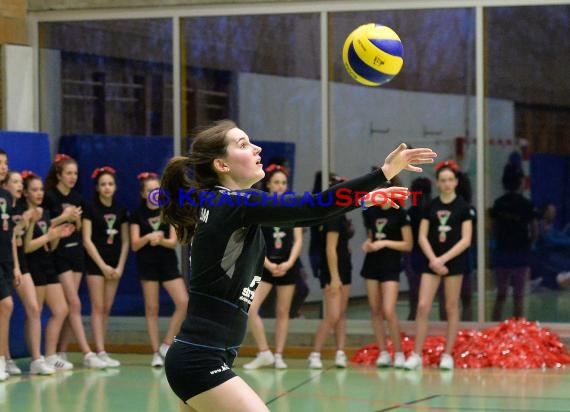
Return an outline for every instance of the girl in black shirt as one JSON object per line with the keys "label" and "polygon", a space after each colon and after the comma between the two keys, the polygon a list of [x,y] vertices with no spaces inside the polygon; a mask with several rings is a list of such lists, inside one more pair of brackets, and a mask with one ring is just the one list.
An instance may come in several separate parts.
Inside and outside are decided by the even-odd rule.
{"label": "girl in black shirt", "polygon": [[69,314],[61,333],[58,349],[59,362],[69,369],[73,366],[67,359],[66,352],[72,332],[84,356],[83,365],[89,368],[99,369],[107,366],[105,362],[99,359],[91,349],[86,337],[81,314],[81,301],[79,295],[79,288],[85,267],[81,230],[81,218],[84,208],[83,198],[74,190],[78,177],[78,165],[74,159],[64,154],[56,154],[55,158],[46,177],[46,194],[43,205],[53,218],[51,224],[57,226],[63,223],[71,223],[75,229],[69,237],[61,241],[54,253],[56,270],[65,294],[69,309]]}
{"label": "girl in black shirt", "polygon": [[82,227],[83,243],[87,253],[86,262],[86,272],[91,304],[91,325],[98,358],[105,362],[107,367],[120,367],[120,362],[109,357],[104,348],[105,331],[120,279],[123,273],[129,249],[128,224],[127,210],[113,200],[116,189],[115,169],[107,166],[95,169],[91,176],[95,183],[95,196],[92,202],[87,204],[83,216]]}
{"label": "girl in black shirt", "polygon": [[[371,318],[373,327],[380,350],[376,363],[377,367],[386,367],[392,365],[397,368],[404,367],[405,357],[401,346],[399,322],[396,311],[399,289],[399,278],[402,267],[402,253],[411,251],[413,242],[409,216],[404,209],[393,209],[387,202],[385,205],[368,208],[363,212],[364,222],[368,237],[362,245],[362,249],[366,254],[361,273],[365,280],[367,293],[371,311]],[[393,362],[387,349],[384,328],[384,319],[386,319],[393,344],[395,353]]]}
{"label": "girl in black shirt", "polygon": [[[156,367],[163,366],[165,356],[176,334],[180,329],[188,303],[188,295],[184,281],[178,268],[178,261],[175,251],[177,240],[174,227],[163,222],[160,217],[160,210],[156,204],[150,201],[153,191],[159,188],[159,178],[157,174],[149,172],[142,172],[137,177],[140,183],[141,205],[131,216],[130,223],[131,246],[136,255],[137,271],[141,282],[145,304],[145,314],[148,332],[153,352],[151,366]],[[162,284],[172,299],[175,307],[162,343],[160,343],[158,323],[159,307],[159,288]]]}
{"label": "girl in black shirt", "polygon": [[[23,197],[23,181],[21,173],[13,171],[9,171],[3,185],[4,189],[8,190],[12,196],[14,212],[12,219],[14,226],[14,235],[16,243],[19,266],[22,274],[20,282],[16,290],[25,310],[26,316],[26,321],[24,325],[26,332],[26,340],[31,358],[30,369],[30,373],[45,375],[53,374],[55,371],[52,367],[48,366],[40,352],[41,336],[41,326],[40,311],[33,280],[28,267],[26,256],[24,250],[24,237],[30,221],[31,212],[26,212],[27,206]],[[7,371],[11,374],[20,374],[16,365],[8,356],[7,361]],[[27,176],[28,172],[25,171],[22,173]]]}
{"label": "girl in black shirt", "polygon": [[455,190],[458,184],[457,171],[452,162],[442,162],[436,166],[437,185],[440,193],[438,197],[432,200],[421,221],[418,239],[421,247],[428,261],[428,265],[423,272],[420,285],[420,294],[416,317],[416,338],[414,351],[406,361],[404,368],[409,369],[416,369],[422,367],[422,359],[421,355],[425,338],[427,334],[429,313],[431,309],[434,297],[443,278],[444,285],[447,317],[447,327],[446,346],[440,362],[440,369],[453,369],[454,364],[452,356],[453,348],[459,325],[459,301],[462,279],[467,269],[467,261],[466,250],[470,246],[472,234],[472,218],[469,205],[461,196],[457,196]]}
{"label": "girl in black shirt", "polygon": [[[381,169],[323,192],[323,199],[331,198],[331,205],[317,205],[316,195],[312,197],[313,205],[305,203],[289,206],[283,201],[272,200],[249,188],[264,177],[259,147],[250,142],[248,136],[231,121],[221,121],[205,129],[195,137],[190,155],[173,158],[167,166],[160,186],[170,194],[170,201],[163,207],[162,214],[166,222],[173,224],[182,244],[192,241],[191,256],[190,297],[186,319],[167,355],[165,364],[167,378],[176,395],[196,411],[268,411],[267,407],[261,399],[231,368],[247,327],[247,313],[262,274],[264,258],[264,240],[259,226],[310,226],[338,216],[355,208],[354,202],[347,206],[340,206],[335,201],[338,188],[368,192],[378,187],[403,169],[415,171],[422,170],[410,164],[431,162],[435,154],[429,149],[409,149],[403,144],[390,154]],[[205,192],[212,199],[211,203],[199,202],[199,196]]]}
{"label": "girl in black shirt", "polygon": [[60,359],[56,353],[57,344],[63,324],[69,312],[63,289],[60,283],[54,261],[53,252],[62,238],[69,237],[75,229],[73,225],[65,224],[56,226],[52,226],[49,212],[40,206],[44,199],[43,183],[40,177],[30,172],[23,175],[24,194],[28,210],[30,214],[30,221],[26,233],[24,243],[24,249],[28,266],[34,283],[40,314],[45,301],[49,307],[51,315],[45,329],[45,351],[47,364],[55,370],[68,370],[72,368],[71,364]]}
{"label": "girl in black shirt", "polygon": [[[302,228],[263,227],[262,230],[266,246],[263,274],[249,312],[249,324],[259,350],[257,357],[252,361],[244,365],[244,369],[255,369],[263,366],[274,365],[278,370],[287,368],[282,356],[287,336],[290,309],[297,280],[300,275],[300,265],[298,259],[302,246]],[[258,313],[261,306],[269,294],[274,285],[277,290],[276,308],[275,355],[269,350],[262,320]],[[282,195],[287,189],[288,172],[283,166],[272,164],[266,168],[265,187],[270,195]]]}

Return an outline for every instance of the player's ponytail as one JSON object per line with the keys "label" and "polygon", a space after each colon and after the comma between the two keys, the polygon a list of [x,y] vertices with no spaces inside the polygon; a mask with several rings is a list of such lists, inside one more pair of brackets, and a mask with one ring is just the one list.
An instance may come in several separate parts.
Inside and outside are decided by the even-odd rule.
{"label": "player's ponytail", "polygon": [[178,239],[181,243],[190,243],[195,231],[195,226],[198,220],[200,191],[211,190],[219,183],[219,178],[212,165],[215,159],[225,157],[228,143],[226,139],[227,132],[238,126],[230,120],[221,120],[198,132],[193,142],[188,156],[173,157],[166,166],[161,182],[161,187],[170,198],[162,208],[162,220],[175,228]]}

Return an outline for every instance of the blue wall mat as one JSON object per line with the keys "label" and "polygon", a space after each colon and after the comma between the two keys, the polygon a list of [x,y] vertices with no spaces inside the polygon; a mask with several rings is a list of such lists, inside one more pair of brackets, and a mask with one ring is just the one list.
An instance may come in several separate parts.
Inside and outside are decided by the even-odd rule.
{"label": "blue wall mat", "polygon": [[26,169],[30,169],[41,176],[45,176],[50,166],[51,159],[48,134],[43,133],[21,132],[0,131],[0,148],[4,149],[8,154],[10,169],[20,171]]}

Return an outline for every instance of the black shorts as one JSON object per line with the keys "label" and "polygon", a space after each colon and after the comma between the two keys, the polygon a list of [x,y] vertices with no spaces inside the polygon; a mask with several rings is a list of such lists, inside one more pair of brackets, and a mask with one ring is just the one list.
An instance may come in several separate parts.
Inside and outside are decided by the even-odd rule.
{"label": "black shorts", "polygon": [[45,286],[48,284],[55,284],[59,283],[59,277],[54,265],[47,265],[35,264],[31,259],[28,263],[30,271],[31,276],[35,286]]}
{"label": "black shorts", "polygon": [[21,273],[24,274],[29,273],[29,268],[27,263],[27,259],[24,252],[22,248],[18,248],[18,259]]}
{"label": "black shorts", "polygon": [[0,301],[11,295],[13,288],[13,278],[14,280],[13,273],[14,267],[13,262],[0,262]]}
{"label": "black shorts", "polygon": [[[326,272],[321,272],[321,273],[319,277],[321,288],[324,289],[326,285],[330,284],[331,280],[330,273]],[[350,285],[352,279],[351,272],[342,272],[341,270],[340,275],[340,279],[343,285]]]}
{"label": "black shorts", "polygon": [[[101,270],[97,264],[86,254],[85,261],[85,272],[87,275],[91,275],[104,276]],[[104,259],[105,263],[114,268],[118,267],[119,260],[119,256],[107,259]]]}
{"label": "black shorts", "polygon": [[361,274],[363,278],[371,280],[375,280],[381,282],[386,282],[390,281],[399,282],[400,280],[400,273],[392,272],[388,272],[390,273],[374,274],[365,273],[367,274]]}
{"label": "black shorts", "polygon": [[77,243],[75,246],[67,247],[64,246],[57,249],[54,256],[55,262],[55,267],[58,274],[60,274],[69,271],[84,273],[85,269],[85,255],[83,246]]}
{"label": "black shorts", "polygon": [[210,349],[181,342],[176,339],[168,350],[165,360],[165,373],[170,386],[176,395],[184,402],[197,395],[213,388],[237,376],[231,369],[237,353],[235,349],[225,350],[212,348]]}
{"label": "black shorts", "polygon": [[138,262],[137,267],[139,277],[141,281],[151,281],[164,282],[180,278],[181,276],[176,259],[166,259],[162,261],[146,262]]}
{"label": "black shorts", "polygon": [[300,267],[297,263],[291,269],[287,271],[285,275],[280,277],[276,277],[272,276],[271,272],[270,272],[264,268],[262,275],[261,281],[271,284],[275,286],[295,285],[297,282],[300,275]]}

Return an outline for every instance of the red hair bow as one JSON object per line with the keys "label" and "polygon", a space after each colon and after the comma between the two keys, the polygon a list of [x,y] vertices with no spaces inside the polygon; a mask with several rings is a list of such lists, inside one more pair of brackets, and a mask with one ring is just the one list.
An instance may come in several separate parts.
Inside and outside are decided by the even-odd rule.
{"label": "red hair bow", "polygon": [[287,168],[281,165],[275,164],[270,164],[265,170],[266,173],[272,173],[276,171],[279,171],[283,173],[287,176],[288,176],[288,172]]}
{"label": "red hair bow", "polygon": [[439,171],[441,169],[445,167],[447,167],[451,169],[456,173],[460,171],[460,168],[458,164],[453,160],[446,160],[440,162],[435,165],[435,171]]}
{"label": "red hair bow", "polygon": [[30,170],[23,170],[20,174],[22,177],[22,179],[26,179],[31,177],[38,178],[40,177],[37,174]]}
{"label": "red hair bow", "polygon": [[69,155],[60,153],[57,153],[54,158],[54,162],[57,163],[67,160],[71,160],[72,159]]}
{"label": "red hair bow", "polygon": [[114,175],[115,175],[116,172],[114,168],[108,166],[105,166],[97,168],[92,172],[91,179],[95,179],[102,173],[108,173]]}
{"label": "red hair bow", "polygon": [[137,175],[137,179],[140,180],[144,180],[152,178],[154,179],[158,178],[158,175],[156,173],[152,172],[142,172]]}

